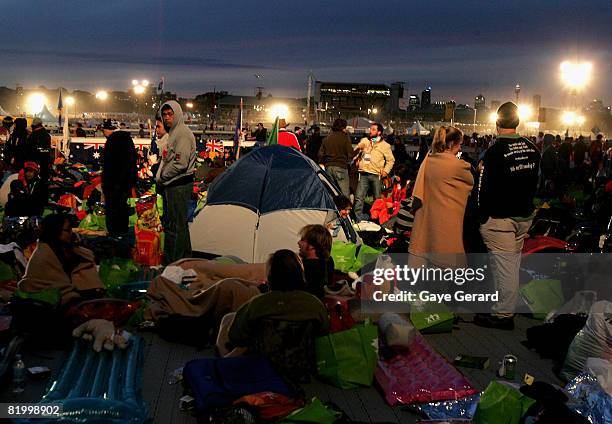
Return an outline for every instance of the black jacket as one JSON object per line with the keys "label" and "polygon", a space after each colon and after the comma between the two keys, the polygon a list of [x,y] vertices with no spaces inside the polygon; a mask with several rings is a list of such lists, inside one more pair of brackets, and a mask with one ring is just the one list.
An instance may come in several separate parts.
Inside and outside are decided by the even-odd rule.
{"label": "black jacket", "polygon": [[478,191],[478,203],[481,220],[485,220],[489,217],[499,218],[520,217],[529,217],[534,211],[533,199],[537,188],[540,154],[535,146],[531,141],[516,134],[498,136],[497,142],[486,151],[483,160],[483,169],[480,176]]}
{"label": "black jacket", "polygon": [[137,157],[134,144],[130,134],[125,131],[114,131],[107,139],[104,151],[102,180],[103,190],[116,189],[120,189],[129,190],[136,186],[137,174]]}
{"label": "black jacket", "polygon": [[45,208],[48,202],[48,190],[45,182],[37,177],[25,185],[22,179],[18,179],[11,182],[9,194],[5,209],[6,216],[18,217],[23,216],[42,216]]}

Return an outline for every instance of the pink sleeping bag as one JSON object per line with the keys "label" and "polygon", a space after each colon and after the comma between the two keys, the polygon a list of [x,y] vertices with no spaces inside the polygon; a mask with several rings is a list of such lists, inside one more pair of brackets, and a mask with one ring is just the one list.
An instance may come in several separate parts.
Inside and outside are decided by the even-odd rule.
{"label": "pink sleeping bag", "polygon": [[431,347],[421,335],[417,333],[417,337],[407,352],[398,355],[388,360],[379,360],[377,369],[375,371],[375,377],[385,394],[385,398],[390,405],[398,403],[406,404],[458,399],[478,392],[462,374]]}

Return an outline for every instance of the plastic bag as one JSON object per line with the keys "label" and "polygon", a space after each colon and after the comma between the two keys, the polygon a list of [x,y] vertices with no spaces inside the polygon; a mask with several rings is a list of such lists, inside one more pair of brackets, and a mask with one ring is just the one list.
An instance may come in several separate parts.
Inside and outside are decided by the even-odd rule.
{"label": "plastic bag", "polygon": [[371,386],[377,359],[377,346],[378,328],[367,321],[365,324],[357,325],[350,329],[315,339],[315,346],[318,374],[324,380],[340,388],[354,388],[360,386]]}
{"label": "plastic bag", "polygon": [[334,261],[335,269],[344,272],[349,272],[355,270],[354,266],[356,259],[356,252],[357,246],[353,243],[347,243],[337,240],[333,242],[331,252],[331,256]]}
{"label": "plastic bag", "polygon": [[535,401],[524,395],[518,390],[505,384],[496,381],[492,381],[482,394],[473,419],[473,424],[519,424],[521,418]]}
{"label": "plastic bag", "polygon": [[597,381],[595,377],[587,373],[582,373],[575,378],[566,385],[565,390],[574,398],[572,403],[568,404],[571,409],[577,412],[589,420],[592,424],[607,424],[612,422],[612,397],[605,393]]}
{"label": "plastic bag", "polygon": [[563,378],[570,380],[583,371],[588,358],[600,358],[607,359],[612,358],[612,324],[605,319],[612,315],[612,303],[607,301],[600,301],[593,304],[589,312],[586,324],[578,333],[570,345],[563,366],[561,374]]}

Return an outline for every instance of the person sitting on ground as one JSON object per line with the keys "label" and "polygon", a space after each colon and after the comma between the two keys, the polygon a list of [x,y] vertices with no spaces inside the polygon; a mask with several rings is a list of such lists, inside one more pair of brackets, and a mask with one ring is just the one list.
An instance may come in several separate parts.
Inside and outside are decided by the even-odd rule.
{"label": "person sitting on ground", "polygon": [[45,208],[48,202],[48,190],[45,182],[40,179],[39,174],[39,167],[37,163],[29,161],[24,164],[24,169],[21,170],[17,179],[11,182],[8,198],[5,209],[5,215],[14,217],[21,216],[42,216]]}
{"label": "person sitting on ground", "polygon": [[350,234],[349,228],[353,227],[353,222],[350,215],[353,205],[349,197],[342,195],[336,195],[333,199],[338,211],[337,215],[334,213],[329,220],[326,221],[326,226],[334,239],[338,238],[339,240],[344,241],[356,242],[356,239],[346,240],[346,233]]}
{"label": "person sitting on ground", "polygon": [[[272,254],[267,263],[267,278],[270,288],[269,292],[255,297],[238,309],[236,313],[228,314],[223,318],[217,341],[217,349],[220,356],[235,356],[246,353],[256,342],[254,338],[263,320],[268,319],[297,322],[308,321],[315,322],[318,332],[325,332],[330,324],[327,312],[322,302],[314,296],[304,291],[306,286],[302,261],[298,255],[288,249],[282,249]],[[243,349],[232,349],[238,347]]]}
{"label": "person sitting on ground", "polygon": [[322,225],[313,224],[304,226],[299,232],[300,240],[298,241],[299,255],[303,263],[306,287],[303,289],[321,300],[325,294],[324,286],[330,285],[334,270],[334,263],[331,257],[332,236],[328,230]]}
{"label": "person sitting on ground", "polygon": [[392,181],[392,191],[389,197],[376,199],[372,205],[370,211],[371,219],[382,225],[399,212],[400,208],[400,202],[406,198],[407,189],[410,182],[407,178],[407,167],[404,165],[400,165],[396,171]]}
{"label": "person sitting on ground", "polygon": [[103,292],[104,286],[97,272],[94,255],[92,251],[83,247],[77,246],[73,237],[71,222],[67,215],[53,214],[44,218],[41,225],[41,234],[37,245],[27,265],[24,276],[18,283],[18,288],[25,292],[34,293],[49,289],[58,289],[61,297],[60,304],[65,306],[74,302],[100,296]]}

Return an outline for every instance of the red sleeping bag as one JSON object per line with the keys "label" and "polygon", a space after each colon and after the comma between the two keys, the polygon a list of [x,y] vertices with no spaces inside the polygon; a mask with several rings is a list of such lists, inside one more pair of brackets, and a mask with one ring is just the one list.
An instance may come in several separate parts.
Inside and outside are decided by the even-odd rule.
{"label": "red sleeping bag", "polygon": [[459,399],[474,394],[478,392],[460,372],[432,348],[421,335],[417,334],[416,339],[407,351],[387,360],[379,360],[377,369],[375,371],[375,377],[385,394],[385,398],[390,405],[398,403],[407,404]]}

